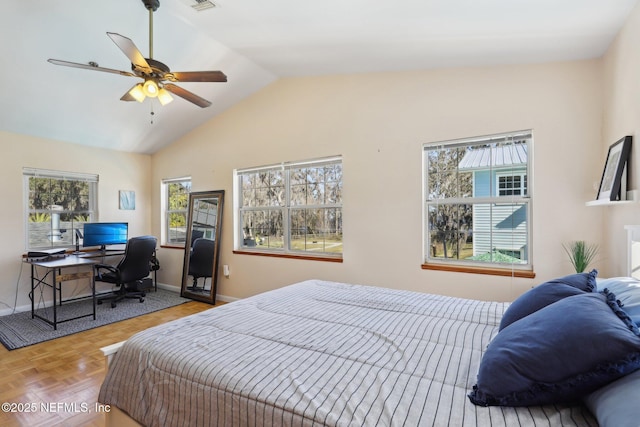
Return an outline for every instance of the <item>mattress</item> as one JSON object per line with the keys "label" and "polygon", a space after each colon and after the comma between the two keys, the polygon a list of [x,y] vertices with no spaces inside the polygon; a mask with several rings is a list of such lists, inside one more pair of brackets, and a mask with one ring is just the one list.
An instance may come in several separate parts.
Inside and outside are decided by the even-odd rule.
{"label": "mattress", "polygon": [[208,310],[149,329],[130,338],[115,356],[100,391],[99,401],[120,408],[141,424],[149,426],[425,426],[598,426],[585,406],[483,407],[472,405],[467,396],[475,382],[483,352],[498,330],[499,323],[507,304],[316,280],[309,280]]}

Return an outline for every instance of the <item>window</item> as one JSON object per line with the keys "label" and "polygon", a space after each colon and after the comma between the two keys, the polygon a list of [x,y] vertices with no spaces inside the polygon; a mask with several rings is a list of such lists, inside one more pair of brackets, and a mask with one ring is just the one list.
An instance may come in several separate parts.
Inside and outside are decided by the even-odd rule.
{"label": "window", "polygon": [[342,162],[340,156],[303,162],[297,162],[235,171],[234,176],[236,192],[236,248],[251,251],[297,255],[341,258],[343,249],[342,232]]}
{"label": "window", "polygon": [[526,174],[514,175],[505,175],[504,173],[500,172],[497,177],[498,179],[498,196],[517,195],[522,195],[526,194],[526,190],[527,178]]}
{"label": "window", "polygon": [[97,188],[98,180],[97,175],[24,168],[23,175],[26,206],[26,249],[32,249],[54,247],[71,247],[74,243],[74,229],[83,230],[83,223],[96,221]]}
{"label": "window", "polygon": [[166,244],[173,244],[184,245],[186,241],[187,216],[189,195],[191,191],[191,177],[182,177],[173,179],[166,179],[162,181],[163,208],[164,216],[163,220],[164,224],[163,239]]}
{"label": "window", "polygon": [[445,266],[483,269],[490,268],[531,271],[531,192],[528,186],[531,174],[530,157],[532,138],[531,131],[526,131],[484,137],[424,144],[424,196],[425,200],[424,221],[425,233],[424,268],[441,268]]}

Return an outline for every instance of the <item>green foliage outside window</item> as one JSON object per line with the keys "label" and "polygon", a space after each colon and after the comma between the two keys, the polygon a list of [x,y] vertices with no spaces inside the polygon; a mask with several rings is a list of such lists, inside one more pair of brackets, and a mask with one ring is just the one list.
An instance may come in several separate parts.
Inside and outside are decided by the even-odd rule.
{"label": "green foliage outside window", "polygon": [[38,223],[50,222],[51,217],[49,213],[34,213],[29,215],[29,222]]}
{"label": "green foliage outside window", "polygon": [[89,211],[89,183],[85,181],[31,177],[29,180],[29,208],[33,210],[49,209],[53,205],[62,206],[63,210],[67,212]]}
{"label": "green foliage outside window", "polygon": [[93,202],[97,188],[97,176],[86,177],[71,173],[67,177],[65,172],[40,171],[35,171],[26,173],[28,193],[26,198],[27,206],[27,248],[33,248],[67,246],[73,244],[73,229],[82,229],[83,224],[92,220]]}
{"label": "green foliage outside window", "polygon": [[298,252],[338,256],[343,253],[342,228],[342,161],[338,158],[300,163],[288,163],[285,167],[277,166],[255,170],[247,170],[239,173],[240,212],[243,248],[282,251],[290,254]]}
{"label": "green foliage outside window", "polygon": [[[178,227],[186,227],[186,213],[188,205],[188,199],[191,188],[191,182],[174,182],[169,184],[168,185],[168,207],[170,212],[169,217],[169,225],[171,228]],[[173,212],[175,211],[183,211],[181,212]]]}
{"label": "green foliage outside window", "polygon": [[191,191],[191,183],[190,179],[185,178],[167,181],[163,183],[166,200],[165,220],[166,240],[167,243],[183,244],[186,240],[187,214],[189,199],[189,195]]}

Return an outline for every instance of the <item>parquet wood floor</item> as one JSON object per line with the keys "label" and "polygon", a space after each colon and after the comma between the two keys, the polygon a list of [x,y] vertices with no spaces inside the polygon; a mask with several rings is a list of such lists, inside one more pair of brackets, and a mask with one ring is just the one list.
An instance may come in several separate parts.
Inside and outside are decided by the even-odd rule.
{"label": "parquet wood floor", "polygon": [[[0,426],[104,426],[104,414],[96,410],[99,389],[106,372],[105,358],[98,348],[125,340],[137,332],[162,323],[211,308],[209,304],[193,301],[167,309],[42,343],[11,351],[0,345],[0,403],[3,403],[3,409],[0,413]],[[13,408],[21,412],[5,412],[5,403],[13,404]],[[29,408],[34,412],[25,412]]]}

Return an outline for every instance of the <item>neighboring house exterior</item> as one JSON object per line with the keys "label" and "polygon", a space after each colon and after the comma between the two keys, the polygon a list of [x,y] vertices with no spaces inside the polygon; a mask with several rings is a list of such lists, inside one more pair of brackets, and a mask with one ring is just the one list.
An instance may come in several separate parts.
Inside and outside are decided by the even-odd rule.
{"label": "neighboring house exterior", "polygon": [[509,201],[509,196],[526,196],[528,183],[527,170],[527,143],[516,143],[496,146],[487,146],[467,151],[457,167],[460,172],[473,172],[473,197],[505,197],[505,203],[473,204],[473,253],[474,257],[489,253],[496,252],[525,261],[527,257],[527,208],[524,204]]}

